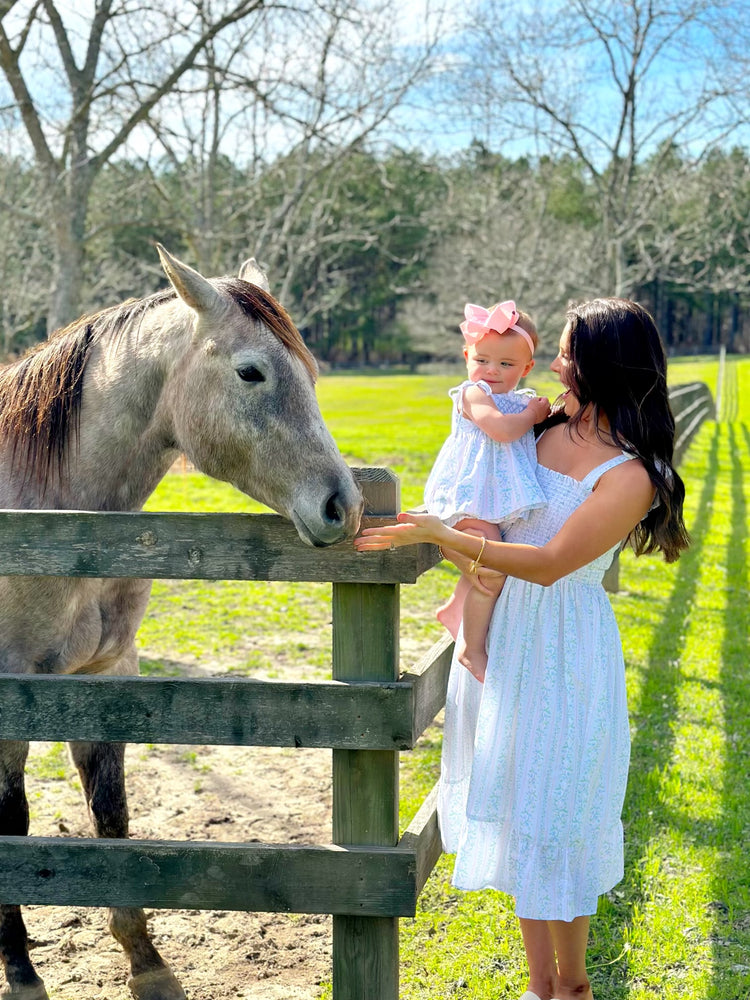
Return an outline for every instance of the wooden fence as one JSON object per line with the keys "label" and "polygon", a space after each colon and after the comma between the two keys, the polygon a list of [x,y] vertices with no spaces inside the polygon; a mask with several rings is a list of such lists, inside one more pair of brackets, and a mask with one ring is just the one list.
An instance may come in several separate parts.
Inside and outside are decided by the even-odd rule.
{"label": "wooden fence", "polygon": [[[0,837],[0,898],[6,903],[328,913],[333,915],[333,1000],[396,1000],[398,993],[398,917],[414,915],[418,896],[440,853],[434,788],[402,837],[398,837],[398,753],[412,748],[443,706],[453,643],[446,636],[411,671],[399,676],[399,589],[440,561],[437,549],[428,544],[361,556],[347,543],[322,551],[301,546],[292,525],[276,515],[2,511],[0,515],[0,575],[23,575],[299,581],[332,582],[332,681],[300,684],[220,678],[212,679],[28,676],[0,676],[0,739],[111,741],[115,742],[333,748],[333,828],[331,845],[288,845],[22,837]],[[356,470],[366,501],[366,523],[390,520],[400,508],[398,482],[387,469]],[[678,423],[680,456],[702,419],[713,415],[710,391],[700,383],[672,390]]]}
{"label": "wooden fence", "polygon": [[[702,422],[707,419],[718,419],[717,409],[718,401],[715,405],[709,386],[702,382],[695,382],[676,386],[670,390],[670,402],[675,418],[676,429],[675,446],[675,465],[679,464]],[[723,380],[723,363],[720,369],[720,379]]]}
{"label": "wooden fence", "polygon": [[[440,560],[436,547],[424,545],[365,555],[356,553],[350,543],[323,550],[303,547],[290,523],[275,515],[4,511],[0,513],[0,574],[309,581],[333,582],[333,681],[301,684],[240,679],[174,679],[37,675],[0,677],[0,739],[122,741],[126,742],[333,748],[333,844],[320,846],[0,836],[0,899],[6,903],[326,913],[333,914],[333,991],[335,1000],[393,1000],[398,996],[398,917],[414,915],[420,892],[440,853],[434,790],[402,837],[398,837],[398,753],[412,748],[443,705],[452,644],[443,640],[410,672],[399,676],[399,589]],[[371,524],[400,510],[398,481],[387,469],[357,470]]]}

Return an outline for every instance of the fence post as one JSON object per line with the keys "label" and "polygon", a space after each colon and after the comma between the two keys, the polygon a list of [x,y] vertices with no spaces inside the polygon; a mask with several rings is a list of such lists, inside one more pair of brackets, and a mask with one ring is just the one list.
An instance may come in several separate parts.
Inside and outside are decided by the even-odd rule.
{"label": "fence post", "polygon": [[[397,679],[399,667],[399,584],[333,584],[333,638],[332,661],[334,680],[392,680]],[[398,839],[398,753],[390,751],[359,751],[333,750],[333,842],[344,845],[394,846]],[[399,981],[398,918],[359,916],[333,916],[333,1000],[397,1000]],[[398,477],[386,469],[361,469],[357,477],[365,499],[365,514],[393,516],[401,507]]]}

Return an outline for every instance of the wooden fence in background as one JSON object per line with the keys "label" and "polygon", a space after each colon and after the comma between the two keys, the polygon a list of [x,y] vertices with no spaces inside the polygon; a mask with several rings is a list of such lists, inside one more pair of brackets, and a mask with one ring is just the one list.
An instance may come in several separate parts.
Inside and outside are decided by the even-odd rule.
{"label": "wooden fence in background", "polygon": [[[717,419],[716,408],[710,390],[704,382],[694,382],[676,386],[670,389],[669,394],[670,403],[675,419],[675,432],[674,465],[679,465],[690,443],[705,419]],[[619,588],[619,551],[604,577],[604,587],[610,592],[616,592]],[[723,359],[720,368],[720,380],[723,379]]]}
{"label": "wooden fence in background", "polygon": [[690,443],[705,419],[717,419],[717,404],[715,404],[709,387],[702,381],[675,386],[669,393],[670,402],[675,418],[676,429],[675,442],[675,466],[681,461]]}

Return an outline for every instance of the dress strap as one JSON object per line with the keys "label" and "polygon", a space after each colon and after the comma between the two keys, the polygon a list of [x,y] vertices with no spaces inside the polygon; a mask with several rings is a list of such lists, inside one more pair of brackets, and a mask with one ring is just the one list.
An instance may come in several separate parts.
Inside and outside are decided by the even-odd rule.
{"label": "dress strap", "polygon": [[588,489],[592,490],[600,478],[611,469],[619,465],[636,457],[635,455],[623,451],[619,454],[599,465],[592,470],[581,480],[581,484]]}

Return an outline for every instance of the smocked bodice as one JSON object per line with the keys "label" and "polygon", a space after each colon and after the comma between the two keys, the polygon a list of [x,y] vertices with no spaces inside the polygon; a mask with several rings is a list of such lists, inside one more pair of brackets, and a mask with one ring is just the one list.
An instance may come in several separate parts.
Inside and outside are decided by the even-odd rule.
{"label": "smocked bodice", "polygon": [[[576,508],[587,499],[599,478],[610,469],[633,457],[623,452],[598,466],[581,481],[541,465],[536,466],[537,479],[547,500],[548,507],[538,510],[531,510],[526,520],[513,522],[504,534],[504,541],[542,546],[553,538]],[[590,585],[600,584],[618,546],[616,545],[595,560],[563,578],[560,582],[572,582]]]}

